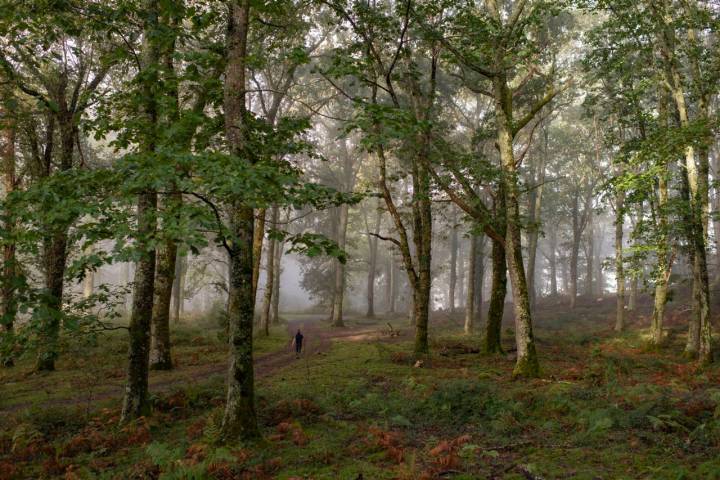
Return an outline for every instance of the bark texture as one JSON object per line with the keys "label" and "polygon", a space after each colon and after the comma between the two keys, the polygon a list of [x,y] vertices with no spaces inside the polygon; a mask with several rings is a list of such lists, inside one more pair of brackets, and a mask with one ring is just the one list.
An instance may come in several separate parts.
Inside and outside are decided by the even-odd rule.
{"label": "bark texture", "polygon": [[[254,256],[255,221],[253,208],[234,200],[228,213],[232,244],[228,250],[230,267],[228,316],[229,320],[229,362],[227,380],[226,404],[221,429],[221,438],[226,441],[259,437],[255,406],[253,352],[253,332],[255,299],[254,278],[256,263]],[[247,146],[246,64],[250,6],[249,0],[230,0],[226,38],[227,45],[224,93],[225,137],[231,152],[239,159],[252,163],[252,155]]]}
{"label": "bark texture", "polygon": [[[132,310],[129,325],[129,340],[127,376],[121,416],[121,423],[149,414],[150,406],[148,399],[148,377],[151,329],[155,284],[156,252],[152,247],[157,227],[157,193],[147,186],[138,194],[137,207],[137,228],[136,245],[141,255],[136,264]],[[145,131],[141,141],[140,150],[144,155],[153,156],[155,152],[158,123],[158,108],[155,89],[159,79],[157,73],[160,59],[159,30],[160,2],[156,0],[146,0],[145,7],[144,40],[142,50],[142,67],[149,72],[142,85],[144,100]]]}
{"label": "bark texture", "polygon": [[173,368],[171,352],[170,323],[171,300],[175,276],[177,256],[177,244],[170,240],[158,251],[157,266],[155,280],[155,298],[152,313],[152,334],[150,360],[150,368],[157,370],[169,370]]}
{"label": "bark texture", "polygon": [[[501,336],[502,322],[504,314],[505,300],[507,293],[507,271],[505,251],[504,245],[497,240],[492,239],[492,278],[490,300],[485,335],[484,352],[490,354],[503,353],[501,341]],[[503,234],[507,231],[504,227],[498,230],[498,233]]]}
{"label": "bark texture", "polygon": [[[513,376],[532,377],[539,377],[539,364],[535,347],[529,297],[523,262],[521,239],[521,224],[519,206],[520,196],[517,165],[513,149],[512,94],[509,88],[506,73],[503,71],[496,74],[493,81],[497,130],[497,141],[502,167],[502,181],[505,187],[507,233],[505,239],[505,248],[507,264],[512,287],[515,318],[515,336],[517,352],[517,358]],[[496,64],[501,65],[503,60],[497,59]]]}
{"label": "bark texture", "polygon": [[[6,241],[2,247],[2,281],[0,285],[0,333],[7,334],[7,338],[12,341],[17,310],[17,302],[13,283],[16,273],[15,244],[11,241]],[[8,109],[0,109],[0,150],[0,157],[2,172],[2,180],[5,198],[12,194],[16,185],[16,163],[15,152],[16,132],[13,112]],[[11,209],[6,208],[4,212],[5,220],[4,228],[9,234],[16,228]],[[5,367],[13,366],[14,362],[12,354],[0,356],[0,364]]]}

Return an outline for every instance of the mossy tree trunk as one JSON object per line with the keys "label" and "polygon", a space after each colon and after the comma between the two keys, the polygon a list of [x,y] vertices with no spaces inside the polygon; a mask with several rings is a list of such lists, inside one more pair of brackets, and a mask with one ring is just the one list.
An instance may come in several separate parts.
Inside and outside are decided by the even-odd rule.
{"label": "mossy tree trunk", "polygon": [[[493,89],[495,104],[497,142],[502,170],[502,179],[505,190],[507,233],[505,239],[505,249],[508,271],[512,287],[515,318],[515,335],[517,355],[513,376],[532,377],[539,377],[540,369],[535,347],[529,298],[522,254],[519,202],[520,193],[517,164],[513,148],[513,140],[516,133],[512,113],[512,92],[509,87],[504,66],[503,50],[499,48],[495,63],[497,72],[493,78]],[[495,11],[499,20],[499,10]]]}
{"label": "mossy tree trunk", "polygon": [[[136,247],[139,252],[140,257],[136,264],[132,308],[129,325],[129,340],[127,377],[122,407],[121,423],[149,414],[150,410],[148,395],[148,380],[151,327],[155,286],[156,253],[153,247],[157,226],[157,193],[149,186],[142,186],[137,201],[137,222]],[[144,37],[141,58],[143,80],[141,86],[144,99],[143,112],[145,123],[142,136],[139,141],[139,149],[142,154],[152,158],[155,154],[158,123],[158,98],[157,85],[161,82],[158,74],[161,48],[159,32],[160,28],[160,2],[156,0],[147,0],[144,5]]]}
{"label": "mossy tree trunk", "polygon": [[[709,183],[709,160],[706,149],[701,148],[696,163],[696,148],[690,144],[685,147],[684,174],[688,192],[688,211],[687,240],[692,252],[694,294],[693,311],[690,322],[686,352],[690,356],[697,356],[701,365],[713,362],[711,323],[710,318],[710,294],[706,244]],[[680,127],[688,129],[691,125],[682,76],[682,69],[675,50],[678,44],[672,17],[675,8],[666,0],[649,3],[653,17],[660,27],[658,38],[663,67],[664,80],[674,104]],[[699,119],[707,123],[708,117],[708,103],[702,77],[694,54],[690,56],[691,78],[694,82],[698,102],[697,115]],[[688,30],[688,43],[692,45],[698,43],[692,28]],[[695,6],[693,1],[687,3],[692,6],[687,13],[693,13]]]}
{"label": "mossy tree trunk", "polygon": [[[171,300],[175,276],[178,247],[173,240],[167,240],[159,250],[157,257],[157,264],[155,280],[155,298],[152,313],[152,329],[150,360],[150,368],[156,370],[170,370],[173,366],[171,351],[170,326],[170,320]],[[176,194],[175,201],[181,201],[180,195]]]}
{"label": "mossy tree trunk", "polygon": [[[253,208],[235,199],[229,208],[229,224],[232,243],[229,249],[230,274],[228,315],[229,319],[229,363],[227,381],[226,404],[221,429],[221,438],[226,441],[259,437],[255,404],[253,354],[253,333],[255,298],[254,281],[256,262],[254,258],[255,248],[255,217]],[[226,35],[227,55],[224,90],[225,137],[232,154],[248,162],[252,162],[247,143],[246,67],[250,6],[250,0],[229,0],[228,26]]]}
{"label": "mossy tree trunk", "polygon": [[[492,239],[492,274],[490,300],[484,340],[484,352],[490,354],[503,353],[501,341],[501,333],[507,290],[507,266],[505,248],[503,243],[496,239]],[[497,196],[498,200],[495,206],[496,216],[496,232],[504,237],[508,233],[505,221],[505,210],[504,189],[500,188]]]}
{"label": "mossy tree trunk", "polygon": [[[9,342],[13,342],[14,325],[17,313],[17,302],[14,281],[16,274],[16,248],[13,242],[7,240],[2,247],[2,281],[0,285],[0,332],[7,336]],[[15,153],[16,133],[14,114],[10,108],[0,108],[0,157],[5,198],[12,194],[16,186],[16,157]],[[4,229],[9,233],[15,229],[15,222],[11,209],[6,208],[4,212],[5,218]],[[10,367],[14,365],[13,355],[9,354],[0,358],[0,364],[5,367]]]}
{"label": "mossy tree trunk", "polygon": [[133,300],[129,328],[128,370],[122,409],[121,421],[123,422],[150,414],[150,406],[148,400],[148,379],[151,324],[153,305],[156,258],[155,252],[147,248],[148,239],[155,231],[156,221],[157,194],[152,192],[139,194],[137,207],[139,248],[143,250],[141,258],[137,263],[135,272]]}
{"label": "mossy tree trunk", "polygon": [[484,299],[483,292],[485,272],[485,246],[487,237],[483,234],[472,237],[476,243],[475,256],[475,263],[474,276],[468,278],[473,282],[474,298],[473,304],[474,310],[474,324],[476,328],[483,323],[483,301]]}

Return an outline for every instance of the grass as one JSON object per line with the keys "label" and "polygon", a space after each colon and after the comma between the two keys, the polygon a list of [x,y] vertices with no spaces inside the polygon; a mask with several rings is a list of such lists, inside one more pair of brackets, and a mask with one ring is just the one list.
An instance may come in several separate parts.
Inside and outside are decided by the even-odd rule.
{"label": "grass", "polygon": [[[69,399],[77,399],[80,393],[84,403],[90,404],[121,391],[125,381],[125,370],[127,351],[127,333],[123,331],[111,331],[95,339],[66,339],[64,351],[57,361],[55,372],[35,373],[32,352],[18,360],[13,369],[0,369],[0,383],[3,387],[0,399],[0,411],[22,409],[35,405],[49,403],[62,404]],[[173,383],[210,364],[224,364],[227,353],[224,331],[214,325],[172,325],[173,362],[182,368],[171,371],[152,371],[150,377],[151,385]],[[256,335],[254,350],[258,356],[279,350],[288,342],[284,326],[273,326],[270,336]],[[221,375],[225,373],[222,369],[210,375]]]}
{"label": "grass", "polygon": [[[264,439],[258,443],[220,446],[216,443],[224,393],[222,375],[184,384],[178,389],[157,394],[153,416],[123,429],[117,426],[118,401],[108,401],[102,410],[84,411],[79,405],[17,410],[4,421],[0,435],[0,478],[127,478],[370,479],[497,478],[720,479],[720,370],[715,366],[700,372],[682,357],[682,337],[671,337],[665,350],[656,352],[645,350],[642,328],[617,336],[604,327],[608,322],[588,308],[587,319],[557,318],[549,308],[539,319],[537,331],[543,378],[512,381],[513,358],[472,354],[481,338],[464,336],[454,327],[434,327],[431,363],[416,369],[408,353],[413,348],[410,341],[335,340],[327,354],[301,359],[257,379],[258,409]],[[198,355],[201,364],[224,354],[216,332],[205,332],[206,343],[194,340],[198,331],[178,332],[176,343],[180,360]],[[89,353],[88,358],[118,369],[122,360],[120,337]],[[15,383],[4,387],[14,399],[31,397],[36,378],[13,372]],[[60,397],[72,390],[70,379],[80,374],[67,363],[67,368],[45,378],[59,384],[50,394]],[[258,339],[257,349],[268,352],[286,346],[287,335],[275,330],[269,339]],[[506,337],[507,351],[513,346]]]}

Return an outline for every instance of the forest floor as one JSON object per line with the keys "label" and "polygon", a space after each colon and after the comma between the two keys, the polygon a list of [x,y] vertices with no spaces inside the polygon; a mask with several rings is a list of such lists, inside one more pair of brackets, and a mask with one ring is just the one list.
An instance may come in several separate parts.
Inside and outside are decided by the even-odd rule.
{"label": "forest floor", "polygon": [[[263,441],[220,447],[216,443],[224,398],[225,345],[220,328],[203,325],[179,325],[174,332],[176,371],[151,373],[153,415],[123,427],[117,426],[125,364],[125,338],[117,331],[94,342],[70,340],[55,373],[31,374],[32,359],[22,360],[12,369],[0,370],[0,479],[52,478],[163,479],[485,479],[720,479],[720,367],[714,366],[701,371],[682,357],[686,311],[670,310],[669,337],[662,352],[646,349],[649,299],[640,305],[628,333],[616,335],[611,330],[615,299],[583,301],[575,310],[549,300],[538,308],[536,334],[543,373],[539,380],[513,380],[512,325],[509,314],[503,330],[507,356],[486,356],[479,353],[480,337],[462,335],[460,315],[434,314],[430,361],[417,368],[412,358],[412,333],[404,318],[351,319],[346,329],[332,329],[316,316],[289,315],[290,322],[257,339],[257,403]],[[299,361],[289,350],[290,334],[300,325],[308,341],[308,351]],[[386,335],[388,320],[404,334],[398,338]]]}

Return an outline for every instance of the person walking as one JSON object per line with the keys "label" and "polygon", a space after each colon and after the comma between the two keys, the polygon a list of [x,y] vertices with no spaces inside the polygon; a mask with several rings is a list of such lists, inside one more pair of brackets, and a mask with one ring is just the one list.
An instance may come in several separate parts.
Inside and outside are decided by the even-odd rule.
{"label": "person walking", "polygon": [[296,359],[299,358],[301,353],[302,353],[303,343],[303,339],[304,337],[299,328],[296,333],[293,340],[293,344],[294,346],[296,355]]}

